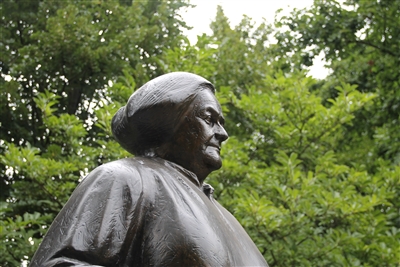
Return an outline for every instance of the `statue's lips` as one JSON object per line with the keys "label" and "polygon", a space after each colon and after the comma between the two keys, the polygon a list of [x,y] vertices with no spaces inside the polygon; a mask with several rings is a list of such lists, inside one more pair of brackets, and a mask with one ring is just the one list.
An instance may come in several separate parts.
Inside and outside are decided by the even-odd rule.
{"label": "statue's lips", "polygon": [[218,145],[214,144],[208,144],[209,147],[213,147],[219,150],[222,148]]}

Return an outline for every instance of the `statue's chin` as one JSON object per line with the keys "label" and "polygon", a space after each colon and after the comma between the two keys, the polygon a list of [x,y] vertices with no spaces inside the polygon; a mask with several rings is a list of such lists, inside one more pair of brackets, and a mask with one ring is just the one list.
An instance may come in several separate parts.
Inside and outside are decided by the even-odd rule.
{"label": "statue's chin", "polygon": [[203,161],[206,165],[212,171],[220,169],[222,166],[222,161],[220,156],[220,152],[218,148],[212,147],[208,147],[206,150]]}

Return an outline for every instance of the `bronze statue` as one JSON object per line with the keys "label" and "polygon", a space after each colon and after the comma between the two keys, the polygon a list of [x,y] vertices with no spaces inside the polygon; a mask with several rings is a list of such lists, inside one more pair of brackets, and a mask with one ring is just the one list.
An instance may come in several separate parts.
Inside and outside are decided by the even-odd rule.
{"label": "bronze statue", "polygon": [[236,219],[213,198],[213,188],[203,182],[209,173],[220,168],[222,163],[220,157],[221,143],[227,139],[221,107],[214,95],[215,90],[212,84],[204,78],[190,73],[178,72],[164,75],[150,81],[135,92],[129,99],[126,105],[117,112],[112,121],[113,134],[121,146],[137,156],[108,163],[94,169],[77,187],[69,200],[56,218],[31,262],[31,266],[268,266],[263,257],[255,245]]}

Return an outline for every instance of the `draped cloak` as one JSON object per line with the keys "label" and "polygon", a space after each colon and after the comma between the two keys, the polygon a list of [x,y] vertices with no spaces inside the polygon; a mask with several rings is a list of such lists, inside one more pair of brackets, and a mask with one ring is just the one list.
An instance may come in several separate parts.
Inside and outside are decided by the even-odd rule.
{"label": "draped cloak", "polygon": [[119,160],[102,165],[90,173],[77,187],[69,200],[54,221],[31,262],[31,267],[42,266],[268,266],[258,249],[236,219],[212,197],[212,188],[206,184],[201,186],[195,174],[171,162],[158,158],[135,157]]}

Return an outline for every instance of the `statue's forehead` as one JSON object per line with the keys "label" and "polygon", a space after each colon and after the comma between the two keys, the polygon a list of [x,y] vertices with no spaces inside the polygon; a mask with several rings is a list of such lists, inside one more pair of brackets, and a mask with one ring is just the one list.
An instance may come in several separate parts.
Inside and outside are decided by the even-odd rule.
{"label": "statue's forehead", "polygon": [[203,111],[208,110],[213,111],[219,113],[220,116],[222,116],[222,109],[220,104],[215,95],[209,90],[202,90],[197,94],[195,99],[193,101],[192,106],[195,110],[199,111]]}

